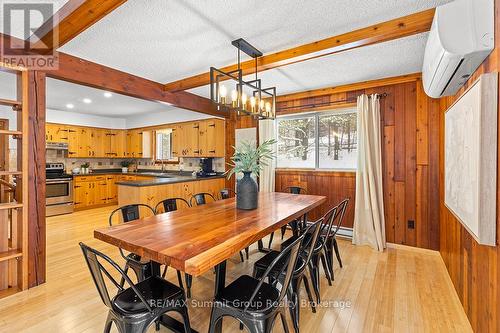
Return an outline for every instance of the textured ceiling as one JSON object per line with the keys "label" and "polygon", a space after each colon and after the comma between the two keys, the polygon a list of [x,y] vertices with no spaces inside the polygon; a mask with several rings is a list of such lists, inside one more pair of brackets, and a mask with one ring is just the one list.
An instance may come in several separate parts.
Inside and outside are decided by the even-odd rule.
{"label": "textured ceiling", "polygon": [[114,68],[161,82],[169,82],[206,71],[213,65],[218,67],[234,63],[236,58],[236,49],[230,45],[231,40],[243,37],[266,54],[353,30],[383,21],[403,16],[448,2],[448,0],[318,0],[314,1],[294,0],[275,0],[271,1],[245,0],[236,1],[226,0],[134,0],[124,4],[60,49],[61,51]]}
{"label": "textured ceiling", "polygon": [[[265,87],[276,86],[278,95],[291,93],[364,81],[413,73],[421,71],[425,46],[428,34],[425,33],[392,41],[373,45],[310,60],[263,72],[258,75]],[[207,97],[209,96],[209,85],[189,90],[190,92]]]}
{"label": "textured ceiling", "polygon": [[[34,4],[35,6],[39,4],[53,4],[53,11],[52,15],[64,5],[69,0],[14,0],[0,0],[0,17],[2,18],[0,21],[0,32],[4,33],[5,31],[4,26],[3,5],[11,3],[20,4]],[[25,21],[24,15],[21,11],[17,11],[12,13],[11,18],[11,28],[10,34],[14,36],[19,38],[24,39],[24,28],[23,28]],[[30,16],[30,24],[31,28],[36,28],[40,26],[48,17],[44,21],[42,14],[41,14],[35,10],[32,10]]]}

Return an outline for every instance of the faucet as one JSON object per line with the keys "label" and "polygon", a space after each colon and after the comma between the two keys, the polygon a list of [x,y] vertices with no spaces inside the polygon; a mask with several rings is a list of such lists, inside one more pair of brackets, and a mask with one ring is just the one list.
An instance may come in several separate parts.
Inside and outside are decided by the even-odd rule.
{"label": "faucet", "polygon": [[164,159],[161,159],[161,169],[162,173],[165,171],[164,166],[165,166],[164,161],[165,163]]}

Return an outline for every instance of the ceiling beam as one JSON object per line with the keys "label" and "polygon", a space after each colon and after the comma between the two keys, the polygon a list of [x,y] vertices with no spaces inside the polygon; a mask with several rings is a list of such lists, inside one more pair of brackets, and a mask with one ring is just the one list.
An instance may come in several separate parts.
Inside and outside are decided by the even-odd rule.
{"label": "ceiling beam", "polygon": [[51,53],[55,49],[64,45],[107,15],[122,4],[127,0],[70,0],[65,4],[48,20],[34,32],[30,39],[37,39],[33,43],[33,47],[39,50],[43,54]]}
{"label": "ceiling beam", "polygon": [[285,102],[307,98],[319,97],[320,96],[331,95],[337,93],[349,92],[353,91],[373,88],[378,87],[398,84],[416,81],[421,79],[421,73],[410,74],[373,80],[365,81],[337,86],[306,91],[277,96],[276,103]]}
{"label": "ceiling beam", "polygon": [[[70,82],[108,91],[141,99],[163,103],[168,105],[193,111],[213,116],[228,118],[228,113],[217,110],[209,99],[197,95],[182,91],[173,93],[165,91],[162,83],[153,81],[79,58],[60,52],[55,51],[53,55],[58,59],[58,68],[54,70],[48,70],[44,71],[46,76]],[[16,52],[16,56],[19,57],[21,62],[25,60],[22,56],[27,56],[26,59],[41,56],[35,53],[28,54],[20,47],[24,45],[24,41],[14,37],[0,33],[0,43],[11,43],[19,47]],[[17,66],[16,57],[11,57],[7,58],[0,54],[0,62],[6,63],[10,66]],[[175,112],[175,110],[168,110],[165,112]]]}
{"label": "ceiling beam", "polygon": [[[429,31],[433,20],[435,9],[430,9],[420,12],[377,24],[357,30],[299,46],[275,53],[266,55],[259,58],[257,67],[259,72],[284,66],[299,62],[329,55],[365,46],[389,41]],[[170,91],[176,91],[185,90],[210,84],[210,72],[204,73],[173,82],[165,84],[165,90]],[[253,59],[241,63],[241,68],[244,74],[250,74],[255,72],[255,64]],[[237,64],[221,68],[222,71],[229,72],[237,69]]]}

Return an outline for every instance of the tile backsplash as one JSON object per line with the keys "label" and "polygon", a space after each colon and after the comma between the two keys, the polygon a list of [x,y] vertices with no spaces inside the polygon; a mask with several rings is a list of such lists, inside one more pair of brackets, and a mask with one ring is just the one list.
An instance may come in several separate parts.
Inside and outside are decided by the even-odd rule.
{"label": "tile backsplash", "polygon": [[[68,172],[75,168],[79,167],[87,161],[90,165],[90,169],[106,169],[121,168],[120,162],[123,160],[121,159],[95,158],[68,158],[66,154],[62,151],[51,150],[47,150],[47,163],[64,163]],[[197,171],[201,168],[199,166],[200,158],[180,158],[180,164],[164,164],[164,169],[171,171]],[[153,160],[149,159],[137,159],[138,169],[162,169],[162,165],[155,165]],[[224,158],[214,158],[213,165],[215,172],[224,172],[225,170]]]}

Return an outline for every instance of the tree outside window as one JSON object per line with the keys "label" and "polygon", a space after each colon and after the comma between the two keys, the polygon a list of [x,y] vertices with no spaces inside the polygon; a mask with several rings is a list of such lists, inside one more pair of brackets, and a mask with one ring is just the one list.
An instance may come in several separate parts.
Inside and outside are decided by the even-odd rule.
{"label": "tree outside window", "polygon": [[355,108],[337,111],[279,118],[278,123],[278,167],[287,168],[314,168],[347,170],[356,169],[357,163],[357,116]]}

